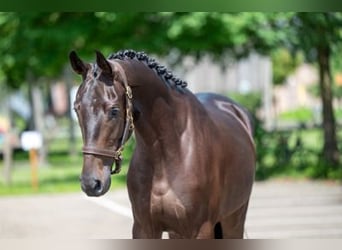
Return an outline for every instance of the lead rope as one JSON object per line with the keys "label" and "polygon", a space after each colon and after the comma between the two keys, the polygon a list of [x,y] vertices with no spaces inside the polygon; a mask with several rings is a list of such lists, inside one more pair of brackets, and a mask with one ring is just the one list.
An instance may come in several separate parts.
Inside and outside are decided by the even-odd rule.
{"label": "lead rope", "polygon": [[134,129],[134,125],[132,112],[133,108],[132,101],[132,91],[128,83],[126,75],[123,69],[119,63],[115,63],[115,65],[120,73],[120,74],[123,79],[123,84],[125,89],[126,103],[126,118],[125,127],[120,145],[118,149],[116,150],[114,159],[115,161],[115,169],[111,171],[111,174],[116,174],[120,172],[121,171],[122,159],[122,151],[123,153],[125,143],[127,142],[131,133]]}

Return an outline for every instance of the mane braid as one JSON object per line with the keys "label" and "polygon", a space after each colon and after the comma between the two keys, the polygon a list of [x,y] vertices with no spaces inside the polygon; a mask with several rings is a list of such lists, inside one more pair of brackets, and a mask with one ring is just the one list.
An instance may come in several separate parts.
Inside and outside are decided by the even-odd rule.
{"label": "mane braid", "polygon": [[168,70],[165,66],[162,65],[153,58],[149,57],[145,52],[137,52],[133,50],[122,50],[112,54],[107,58],[110,59],[116,59],[120,60],[129,59],[136,59],[140,61],[145,63],[148,67],[152,69],[167,83],[172,87],[176,87],[177,89],[182,88],[186,88],[187,86],[187,82],[180,79],[174,76],[172,72]]}

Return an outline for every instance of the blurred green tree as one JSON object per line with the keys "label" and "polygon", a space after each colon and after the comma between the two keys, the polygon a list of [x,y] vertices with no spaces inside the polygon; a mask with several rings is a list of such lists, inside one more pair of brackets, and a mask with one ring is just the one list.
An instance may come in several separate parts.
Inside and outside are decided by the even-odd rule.
{"label": "blurred green tree", "polygon": [[[253,51],[262,54],[270,54],[280,47],[286,48],[294,54],[300,50],[307,60],[317,63],[320,74],[320,93],[323,109],[324,146],[323,155],[326,160],[334,166],[338,163],[338,152],[336,140],[336,125],[332,105],[330,60],[333,55],[335,47],[341,45],[342,13],[262,13],[258,12],[224,13],[205,12],[175,13],[166,12],[156,13],[60,13],[53,13],[0,13],[0,33],[2,38],[0,42],[0,67],[2,78],[13,87],[19,87],[27,78],[28,72],[34,80],[42,76],[52,78],[61,73],[67,61],[67,55],[71,49],[82,50],[82,55],[88,56],[96,49],[100,49],[106,53],[123,48],[131,48],[157,54],[164,55],[173,51],[176,59],[180,59],[185,55],[191,55],[199,58],[208,54],[223,64],[246,56]],[[289,59],[287,70],[281,73],[281,78],[293,69],[293,63]]]}
{"label": "blurred green tree", "polygon": [[271,57],[273,69],[273,83],[276,85],[280,85],[284,84],[286,80],[290,73],[291,73],[304,61],[301,53],[297,53],[293,55],[291,53],[289,50],[283,47],[278,48],[280,49],[276,49],[272,51],[271,52]]}
{"label": "blurred green tree", "polygon": [[2,59],[0,65],[7,84],[15,88],[18,87],[26,81],[28,73],[35,80],[40,77],[55,78],[62,70],[65,64],[66,60],[67,51],[73,48],[82,48],[88,37],[93,35],[92,30],[96,24],[95,19],[91,15],[87,16],[82,13],[78,14],[74,13],[29,13],[1,13],[0,19],[4,20],[0,26],[0,31],[3,39],[0,45],[0,55]]}
{"label": "blurred green tree", "polygon": [[295,13],[289,21],[289,30],[290,28],[289,40],[293,50],[302,50],[307,60],[311,62],[316,62],[319,70],[319,78],[320,96],[322,104],[323,127],[324,133],[324,139],[323,154],[324,158],[330,166],[337,168],[339,161],[339,152],[337,144],[336,125],[332,102],[333,101],[332,88],[333,84],[331,68],[331,60],[337,48],[341,46],[342,42],[342,13],[336,13],[331,12],[327,13]]}

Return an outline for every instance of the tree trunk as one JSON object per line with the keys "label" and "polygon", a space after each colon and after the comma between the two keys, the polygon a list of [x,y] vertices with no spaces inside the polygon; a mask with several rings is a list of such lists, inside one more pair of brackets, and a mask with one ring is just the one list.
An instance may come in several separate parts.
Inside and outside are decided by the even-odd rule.
{"label": "tree trunk", "polygon": [[330,51],[329,47],[325,46],[317,49],[318,54],[319,72],[319,81],[321,97],[322,105],[323,126],[324,134],[324,139],[323,156],[325,161],[333,167],[337,167],[339,162],[339,154],[337,144],[336,130],[336,126],[332,103],[333,99],[332,94],[332,83],[330,67]]}

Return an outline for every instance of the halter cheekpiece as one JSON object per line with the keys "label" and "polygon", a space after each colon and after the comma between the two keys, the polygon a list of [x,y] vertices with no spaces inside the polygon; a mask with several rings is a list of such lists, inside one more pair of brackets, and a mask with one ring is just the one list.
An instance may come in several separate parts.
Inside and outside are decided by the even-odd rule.
{"label": "halter cheekpiece", "polygon": [[128,83],[126,75],[123,69],[119,63],[115,63],[115,66],[118,70],[122,78],[125,90],[126,104],[126,118],[125,125],[121,141],[119,147],[115,150],[99,148],[91,146],[84,146],[82,149],[83,154],[88,154],[108,157],[110,158],[114,158],[115,164],[115,169],[111,170],[111,174],[115,174],[119,173],[121,169],[122,159],[122,151],[123,153],[125,143],[127,142],[131,133],[134,129],[134,125],[132,111],[133,111],[132,96],[132,91]]}

